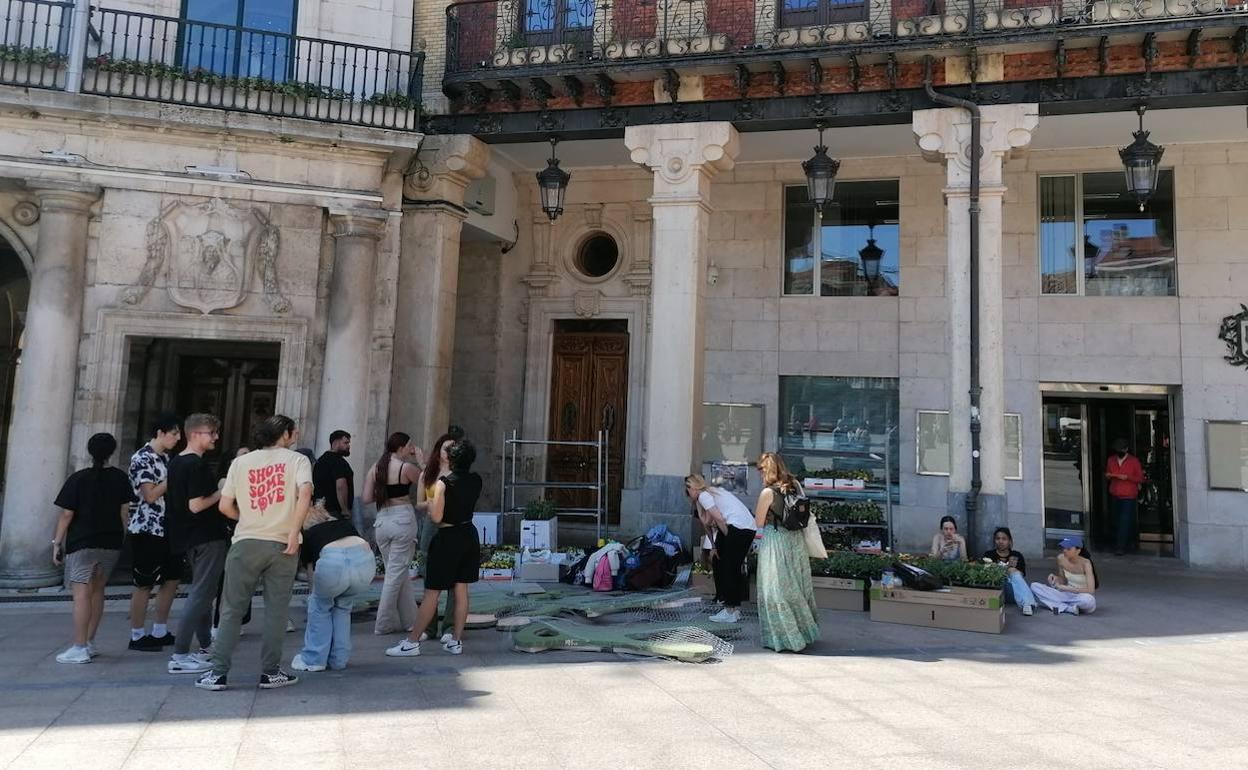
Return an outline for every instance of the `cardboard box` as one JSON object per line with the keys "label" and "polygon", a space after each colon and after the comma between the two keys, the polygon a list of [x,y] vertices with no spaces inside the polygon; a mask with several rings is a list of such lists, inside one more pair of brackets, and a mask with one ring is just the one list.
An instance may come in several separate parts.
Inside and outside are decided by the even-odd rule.
{"label": "cardboard box", "polygon": [[867,610],[867,600],[866,581],[862,580],[819,576],[811,576],[817,606],[822,609],[841,610],[862,612]]}
{"label": "cardboard box", "polygon": [[501,514],[497,513],[473,513],[473,526],[477,531],[481,545],[499,545],[499,525]]}
{"label": "cardboard box", "polygon": [[1004,630],[1005,616],[1002,590],[994,590],[954,587],[928,592],[902,588],[885,589],[877,582],[873,582],[870,592],[870,620],[928,627],[999,634]]}
{"label": "cardboard box", "polygon": [[548,549],[553,550],[557,548],[557,518],[543,521],[532,521],[526,520],[521,522],[520,541],[520,547],[532,550],[541,550]]}
{"label": "cardboard box", "polygon": [[513,579],[514,569],[482,569],[480,575],[480,579],[484,581],[509,581]]}
{"label": "cardboard box", "polygon": [[560,575],[560,563],[526,561],[521,564],[518,572],[517,579],[522,581],[541,582],[558,582]]}

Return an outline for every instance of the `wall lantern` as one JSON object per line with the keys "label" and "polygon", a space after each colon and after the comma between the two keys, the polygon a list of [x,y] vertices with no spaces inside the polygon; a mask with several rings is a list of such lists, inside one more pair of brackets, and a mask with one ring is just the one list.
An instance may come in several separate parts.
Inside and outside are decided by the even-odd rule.
{"label": "wall lantern", "polygon": [[542,209],[547,215],[552,223],[563,213],[564,201],[571,174],[559,167],[560,161],[555,155],[555,147],[559,139],[553,135],[549,140],[551,145],[551,154],[546,168],[536,174],[536,178],[538,183]]}
{"label": "wall lantern", "polygon": [[823,134],[827,124],[820,122],[815,125],[819,133],[819,143],[814,149],[814,155],[808,160],[802,163],[802,168],[807,180],[808,196],[811,205],[820,212],[833,198],[835,178],[840,166],[840,162],[827,156],[827,148],[823,142]]}
{"label": "wall lantern", "polygon": [[1149,141],[1149,132],[1143,129],[1143,119],[1146,109],[1145,104],[1139,104],[1136,109],[1139,119],[1140,129],[1133,133],[1134,142],[1118,151],[1123,165],[1128,190],[1138,202],[1140,211],[1144,210],[1146,203],[1157,188],[1160,161],[1165,149]]}

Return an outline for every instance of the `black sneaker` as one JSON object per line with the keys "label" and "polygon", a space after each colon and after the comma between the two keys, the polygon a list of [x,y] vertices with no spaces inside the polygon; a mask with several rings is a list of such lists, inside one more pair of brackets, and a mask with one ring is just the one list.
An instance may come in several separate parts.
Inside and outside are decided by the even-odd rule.
{"label": "black sneaker", "polygon": [[219,675],[211,671],[205,673],[196,681],[195,686],[198,688],[213,691],[221,691],[227,689],[227,677],[223,674]]}
{"label": "black sneaker", "polygon": [[149,633],[136,640],[129,641],[128,649],[134,651],[161,651],[163,644]]}
{"label": "black sneaker", "polygon": [[279,669],[275,672],[261,675],[258,685],[260,689],[276,689],[296,684],[299,681],[297,677]]}
{"label": "black sneaker", "polygon": [[172,633],[166,632],[162,637],[151,637],[155,643],[161,647],[172,646],[175,642],[175,637]]}

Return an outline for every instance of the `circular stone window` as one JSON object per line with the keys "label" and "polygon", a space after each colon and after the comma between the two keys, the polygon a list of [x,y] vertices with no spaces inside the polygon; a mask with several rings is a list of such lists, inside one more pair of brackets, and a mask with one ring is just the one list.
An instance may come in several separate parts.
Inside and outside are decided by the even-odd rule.
{"label": "circular stone window", "polygon": [[609,235],[602,233],[598,233],[586,239],[577,252],[575,259],[575,268],[588,278],[603,278],[612,272],[616,267],[619,261],[619,250],[616,241]]}

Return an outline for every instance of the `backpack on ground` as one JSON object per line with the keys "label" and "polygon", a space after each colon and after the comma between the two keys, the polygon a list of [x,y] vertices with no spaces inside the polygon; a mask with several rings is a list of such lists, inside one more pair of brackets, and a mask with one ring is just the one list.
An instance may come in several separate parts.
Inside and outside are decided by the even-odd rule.
{"label": "backpack on ground", "polygon": [[811,516],[810,502],[799,485],[793,493],[783,493],[779,486],[773,488],[773,492],[781,496],[783,503],[781,515],[777,519],[777,524],[782,528],[788,530],[803,530],[807,525]]}

